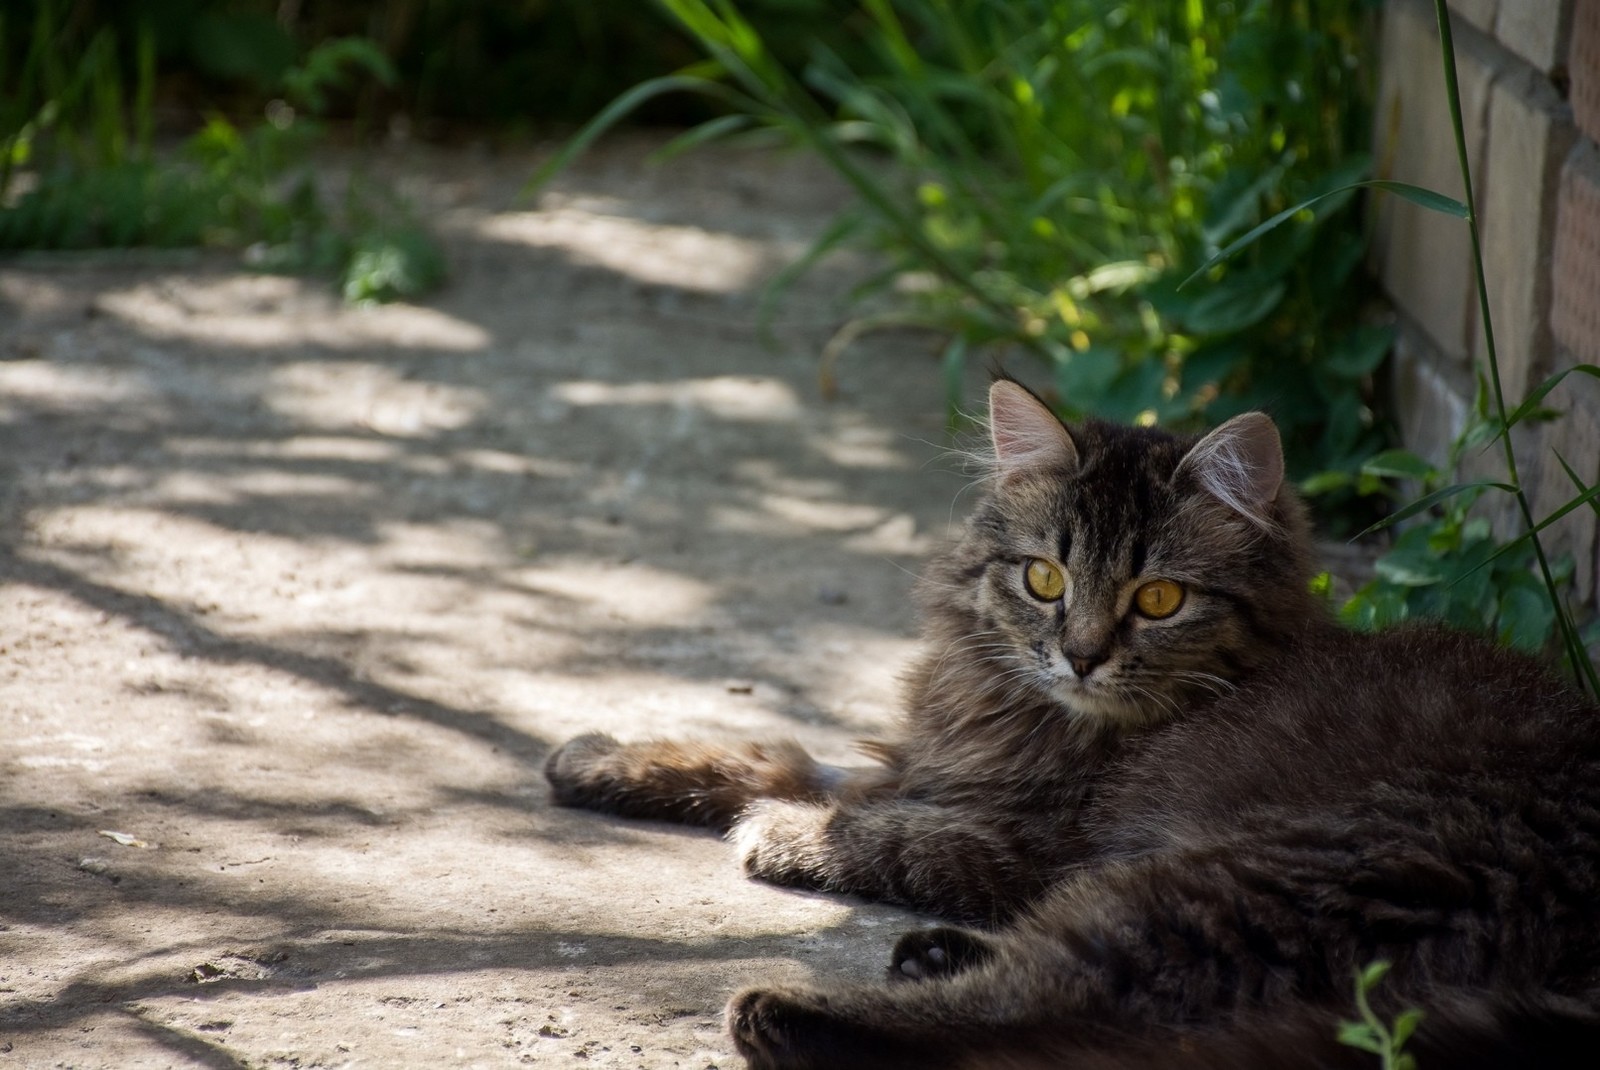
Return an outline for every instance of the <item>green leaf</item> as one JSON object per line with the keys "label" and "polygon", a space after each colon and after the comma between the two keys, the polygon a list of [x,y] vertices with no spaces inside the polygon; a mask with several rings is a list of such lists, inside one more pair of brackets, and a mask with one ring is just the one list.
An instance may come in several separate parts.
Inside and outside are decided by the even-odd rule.
{"label": "green leaf", "polygon": [[[1552,450],[1563,469],[1581,495],[1592,489],[1585,485],[1584,481],[1574,470],[1559,451]],[[1600,500],[1591,498],[1589,503],[1596,514],[1600,518]]]}
{"label": "green leaf", "polygon": [[1055,386],[1066,404],[1073,413],[1084,413],[1096,409],[1121,371],[1120,355],[1108,347],[1092,346],[1086,350],[1065,356],[1056,365]]}
{"label": "green leaf", "polygon": [[698,146],[727,137],[753,125],[753,119],[748,115],[733,114],[716,117],[690,128],[650,154],[649,161],[654,164],[666,162]]}
{"label": "green leaf", "polygon": [[1469,209],[1463,202],[1432,190],[1405,183],[1386,180],[1370,180],[1356,185],[1362,185],[1392,193],[1430,210],[1463,219],[1469,218]]}
{"label": "green leaf", "polygon": [[1564,504],[1528,530],[1523,532],[1497,549],[1484,564],[1488,564],[1536,539],[1538,532],[1542,531],[1558,521],[1573,511],[1600,498],[1600,484],[1597,484]]}
{"label": "green leaf", "polygon": [[1391,1029],[1392,1041],[1395,1050],[1401,1048],[1414,1032],[1424,1016],[1423,1011],[1416,1009],[1409,1009],[1396,1016]]}
{"label": "green leaf", "polygon": [[1226,260],[1300,213],[1323,202],[1359,188],[1374,188],[1391,192],[1426,208],[1465,219],[1469,214],[1467,206],[1461,202],[1431,190],[1403,183],[1386,180],[1364,180],[1317,195],[1274,215],[1211,257],[1179,285],[1180,290],[1218,264]]}
{"label": "green leaf", "polygon": [[1501,642],[1514,648],[1532,652],[1540,650],[1548,639],[1555,623],[1555,609],[1548,594],[1538,580],[1525,573],[1517,573],[1518,581],[1503,593],[1499,603],[1497,634]]}
{"label": "green leaf", "polygon": [[673,92],[694,92],[714,97],[737,108],[742,104],[745,110],[756,112],[761,110],[755,103],[721,84],[699,76],[669,75],[641,82],[617,97],[567,141],[558,152],[538,168],[522,188],[520,196],[531,197],[611,127],[651,99]]}
{"label": "green leaf", "polygon": [[1492,481],[1476,481],[1450,485],[1416,499],[1389,516],[1358,533],[1357,539],[1384,529],[1430,508],[1437,503],[1467,492],[1491,488],[1515,494],[1518,489],[1513,485]]}
{"label": "green leaf", "polygon": [[1337,1040],[1342,1044],[1375,1054],[1381,1055],[1385,1053],[1385,1046],[1372,1028],[1365,1023],[1345,1021],[1340,1023]]}
{"label": "green leaf", "polygon": [[1379,558],[1374,564],[1375,574],[1390,583],[1404,587],[1423,587],[1438,584],[1449,578],[1450,572],[1444,561],[1424,545],[1402,548],[1398,548]]}
{"label": "green leaf", "polygon": [[1355,477],[1349,473],[1335,470],[1328,470],[1316,474],[1300,482],[1299,489],[1302,495],[1312,497],[1348,487],[1355,482]]}
{"label": "green leaf", "polygon": [[1361,465],[1362,473],[1383,478],[1410,479],[1425,481],[1435,478],[1439,475],[1438,471],[1430,462],[1407,450],[1395,449],[1378,454]]}
{"label": "green leaf", "polygon": [[803,254],[777,272],[763,288],[758,301],[757,316],[758,334],[764,342],[770,344],[774,341],[771,328],[778,304],[792,286],[826,256],[857,234],[862,222],[856,213],[847,211],[834,220]]}
{"label": "green leaf", "polygon": [[1198,334],[1228,335],[1237,333],[1261,321],[1275,309],[1286,292],[1285,284],[1280,281],[1258,286],[1255,279],[1247,282],[1242,276],[1236,281],[1229,278],[1228,283],[1209,292],[1190,306],[1183,320],[1183,326]]}
{"label": "green leaf", "polygon": [[1392,347],[1395,335],[1394,329],[1386,326],[1362,326],[1345,333],[1329,350],[1319,365],[1321,369],[1347,379],[1360,379],[1374,372]]}
{"label": "green leaf", "polygon": [[1507,418],[1507,424],[1513,426],[1532,415],[1539,407],[1541,401],[1570,374],[1581,373],[1600,379],[1600,367],[1586,364],[1579,364],[1549,376],[1531,391],[1520,405]]}
{"label": "green leaf", "polygon": [[968,343],[963,335],[954,335],[946,346],[941,358],[941,365],[946,397],[947,419],[953,427],[958,416],[964,386]]}

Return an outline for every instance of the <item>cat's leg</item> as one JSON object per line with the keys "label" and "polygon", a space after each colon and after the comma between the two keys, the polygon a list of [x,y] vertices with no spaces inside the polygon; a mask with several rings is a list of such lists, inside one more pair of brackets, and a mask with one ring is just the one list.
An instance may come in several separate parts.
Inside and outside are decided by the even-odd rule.
{"label": "cat's leg", "polygon": [[1046,889],[1048,879],[1042,859],[1021,839],[971,811],[900,798],[822,803],[763,800],[752,805],[729,833],[747,874],[778,884],[854,894],[872,899],[899,903],[968,924],[992,928],[1016,914]]}
{"label": "cat's leg", "polygon": [[740,992],[728,1006],[728,1024],[738,1048],[757,1068],[951,1066],[974,1054],[1117,1047],[1157,1031],[1306,1000],[1330,1003],[1348,997],[1354,968],[1376,951],[1394,958],[1397,985],[1417,968],[1398,946],[1362,946],[1363,936],[1346,919],[1326,926],[1316,916],[1337,881],[1320,875],[1300,889],[1220,853],[1205,857],[1191,856],[1108,865],[1063,883],[1013,927],[991,936],[936,930],[937,935],[911,934],[896,950],[896,963],[929,961],[930,946],[971,959],[964,968],[914,984],[765,988]]}
{"label": "cat's leg", "polygon": [[544,769],[552,788],[552,800],[559,805],[592,809],[626,816],[667,820],[725,829],[756,799],[820,800],[847,783],[849,772],[818,763],[796,743],[788,741],[728,745],[658,740],[623,744],[607,735],[594,733],[572,739],[551,754]]}
{"label": "cat's leg", "polygon": [[1024,1038],[1048,1020],[1049,1006],[1036,989],[1016,983],[1018,978],[997,970],[992,962],[947,979],[918,984],[836,986],[825,989],[782,987],[749,989],[734,996],[727,1008],[726,1021],[736,1048],[755,1070],[878,1070],[913,1067],[924,1070],[965,1065],[964,1059],[979,1050],[994,1053],[1023,1050]]}

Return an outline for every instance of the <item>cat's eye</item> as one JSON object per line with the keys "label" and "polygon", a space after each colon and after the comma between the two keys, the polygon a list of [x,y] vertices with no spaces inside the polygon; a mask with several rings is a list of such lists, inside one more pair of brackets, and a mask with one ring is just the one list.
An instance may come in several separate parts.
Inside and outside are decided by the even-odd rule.
{"label": "cat's eye", "polygon": [[1033,558],[1028,561],[1024,574],[1025,584],[1030,594],[1041,601],[1055,601],[1063,596],[1066,584],[1064,575],[1060,568],[1043,559]]}
{"label": "cat's eye", "polygon": [[1141,615],[1151,619],[1164,619],[1174,614],[1183,604],[1185,593],[1183,586],[1168,580],[1154,580],[1139,587],[1135,593],[1134,600],[1136,608]]}

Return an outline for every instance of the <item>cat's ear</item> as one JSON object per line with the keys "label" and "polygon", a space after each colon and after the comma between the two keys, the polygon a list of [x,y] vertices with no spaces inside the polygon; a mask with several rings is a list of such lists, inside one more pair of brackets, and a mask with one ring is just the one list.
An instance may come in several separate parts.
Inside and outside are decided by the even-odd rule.
{"label": "cat's ear", "polygon": [[1284,461],[1279,433],[1271,419],[1263,413],[1252,412],[1233,417],[1202,438],[1180,461],[1175,477],[1189,474],[1208,492],[1259,527],[1272,528],[1271,506],[1278,496],[1284,477]]}
{"label": "cat's ear", "polygon": [[1078,450],[1067,430],[1047,406],[1018,384],[1007,380],[998,380],[992,384],[989,394],[989,426],[997,472],[1002,479],[1027,471],[1048,470],[1072,474],[1079,466]]}

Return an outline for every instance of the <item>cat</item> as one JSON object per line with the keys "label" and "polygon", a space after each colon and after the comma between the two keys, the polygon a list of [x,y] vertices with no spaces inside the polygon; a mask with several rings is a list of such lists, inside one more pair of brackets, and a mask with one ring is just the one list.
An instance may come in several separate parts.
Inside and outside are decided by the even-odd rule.
{"label": "cat", "polygon": [[919,587],[926,645],[907,678],[905,715],[893,736],[866,746],[876,765],[851,771],[817,763],[793,742],[722,745],[579,736],[552,753],[545,767],[555,803],[725,829],[749,874],[770,881],[900,903],[956,924],[906,933],[892,950],[885,984],[751,989],[733,996],[726,1015],[736,1048],[755,1068],[1373,1066],[1375,1057],[1337,1041],[1339,1019],[1354,1017],[1355,971],[1378,959],[1393,963],[1374,1001],[1383,1014],[1414,1005],[1425,1013],[1407,1047],[1427,1070],[1466,1066],[1557,1065],[1600,1040],[1600,712],[1529,658],[1436,626],[1412,625],[1369,636],[1342,631],[1310,587],[1313,555],[1305,508],[1285,479],[1280,435],[1265,414],[1243,413],[1197,439],[1091,421],[1068,427],[1021,385],[1002,378],[990,390],[991,475],[960,540],[930,563]]}

